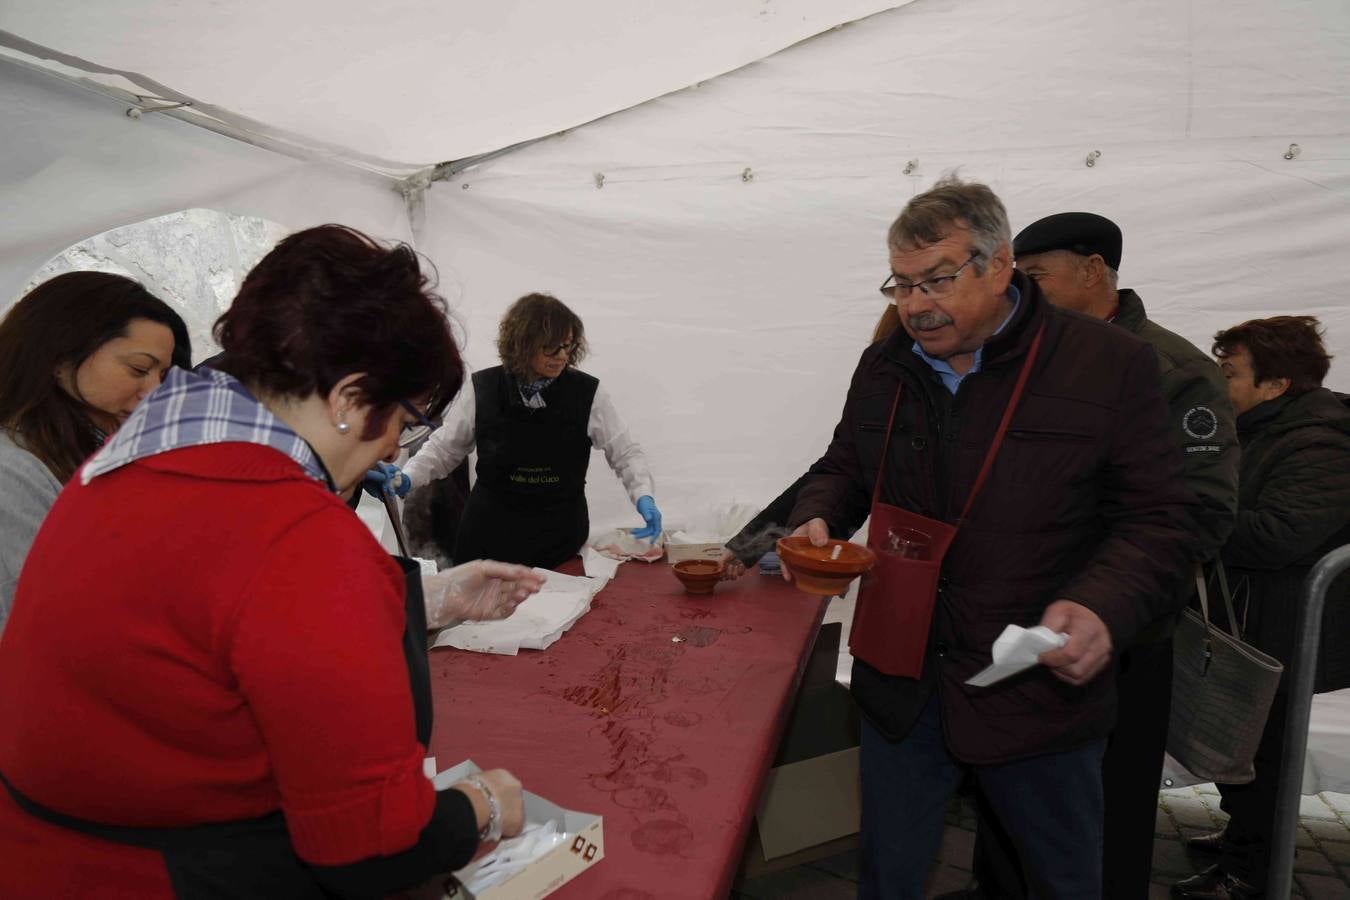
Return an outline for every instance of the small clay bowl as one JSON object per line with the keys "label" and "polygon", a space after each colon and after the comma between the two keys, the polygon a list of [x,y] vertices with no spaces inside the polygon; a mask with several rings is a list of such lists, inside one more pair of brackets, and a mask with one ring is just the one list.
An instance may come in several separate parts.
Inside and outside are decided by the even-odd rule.
{"label": "small clay bowl", "polygon": [[[826,545],[819,547],[812,545],[808,537],[803,535],[780,538],[777,542],[777,551],[782,563],[791,570],[793,583],[801,590],[823,596],[843,595],[853,579],[869,571],[875,563],[875,556],[869,548],[849,542],[831,539]],[[831,558],[836,546],[841,547],[837,560]]]}
{"label": "small clay bowl", "polygon": [[721,561],[699,560],[684,560],[672,565],[673,572],[684,586],[686,591],[692,594],[711,594],[724,573],[724,565]]}

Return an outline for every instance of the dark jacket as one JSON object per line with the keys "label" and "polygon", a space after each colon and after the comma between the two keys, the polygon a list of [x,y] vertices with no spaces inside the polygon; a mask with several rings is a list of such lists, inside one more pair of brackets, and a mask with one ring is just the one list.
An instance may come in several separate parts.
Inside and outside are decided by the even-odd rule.
{"label": "dark jacket", "polygon": [[830,447],[800,492],[789,525],[823,516],[834,534],[851,534],[868,514],[895,387],[906,386],[890,442],[883,501],[951,523],[971,489],[1036,329],[1045,322],[1045,338],[1023,398],[982,493],[946,557],[925,675],[921,680],[883,676],[860,661],[855,662],[853,692],[874,724],[893,739],[907,733],[933,686],[939,685],[949,748],[962,761],[991,763],[1072,748],[1108,734],[1114,719],[1113,676],[1109,670],[1084,687],[1071,687],[1041,667],[987,688],[969,688],[962,683],[991,661],[991,644],[1007,624],[1036,625],[1050,602],[1065,597],[1092,609],[1108,626],[1115,647],[1127,646],[1137,631],[1175,606],[1177,588],[1193,559],[1193,496],[1181,481],[1181,462],[1169,435],[1156,355],[1150,345],[1107,323],[1049,306],[1033,283],[1018,271],[1013,280],[1023,299],[1011,324],[985,345],[981,371],[967,376],[953,397],[900,331],[867,349],[860,360]]}
{"label": "dark jacket", "polygon": [[[1236,512],[1239,449],[1233,412],[1224,376],[1214,361],[1185,339],[1148,319],[1143,303],[1133,290],[1119,290],[1119,309],[1112,322],[1148,342],[1155,351],[1169,414],[1169,428],[1182,455],[1185,481],[1201,502],[1195,516],[1197,561],[1214,559],[1231,531]],[[765,508],[726,545],[745,565],[751,565],[770,548],[793,510],[799,489],[817,469],[815,465]],[[1188,597],[1194,589],[1183,583],[1181,592]],[[1170,635],[1171,628],[1149,629]]]}
{"label": "dark jacket", "polygon": [[1183,456],[1184,480],[1200,501],[1194,517],[1196,560],[1207,561],[1216,558],[1232,530],[1237,507],[1238,471],[1240,454],[1233,411],[1225,378],[1216,363],[1189,341],[1148,319],[1143,303],[1133,290],[1118,291],[1119,308],[1113,322],[1148,342],[1155,350],[1162,379],[1163,394],[1169,409],[1168,428]]}
{"label": "dark jacket", "polygon": [[[1284,396],[1258,405],[1237,418],[1242,457],[1237,523],[1223,553],[1240,607],[1245,603],[1245,637],[1258,647],[1288,664],[1294,644],[1295,611],[1303,581],[1312,565],[1330,550],[1350,542],[1350,412],[1340,396],[1322,387],[1294,397]],[[1327,600],[1316,689],[1321,691],[1350,686],[1350,578],[1344,575],[1332,583]]]}

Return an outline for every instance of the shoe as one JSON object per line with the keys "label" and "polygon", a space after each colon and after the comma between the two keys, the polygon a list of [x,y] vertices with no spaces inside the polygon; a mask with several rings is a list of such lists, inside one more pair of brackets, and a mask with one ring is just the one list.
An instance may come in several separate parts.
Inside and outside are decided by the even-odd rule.
{"label": "shoe", "polygon": [[1188,849],[1198,852],[1215,855],[1233,851],[1235,849],[1227,837],[1226,830],[1220,830],[1215,832],[1203,834],[1188,838],[1185,843]]}
{"label": "shoe", "polygon": [[1255,900],[1264,896],[1264,891],[1233,875],[1225,872],[1215,865],[1196,875],[1176,883],[1171,887],[1171,896],[1180,900]]}

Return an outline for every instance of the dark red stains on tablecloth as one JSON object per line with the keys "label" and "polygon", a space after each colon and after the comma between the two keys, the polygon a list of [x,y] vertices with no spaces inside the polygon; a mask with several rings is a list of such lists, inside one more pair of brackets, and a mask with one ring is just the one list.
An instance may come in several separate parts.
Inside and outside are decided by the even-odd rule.
{"label": "dark red stains on tablecloth", "polygon": [[679,854],[693,842],[694,836],[692,830],[682,823],[673,820],[657,819],[646,823],[638,827],[632,834],[632,842],[634,847],[641,852],[663,856]]}
{"label": "dark red stains on tablecloth", "polygon": [[702,716],[696,712],[685,710],[678,710],[665,713],[661,719],[668,724],[678,727],[686,728],[696,726],[702,721]]}
{"label": "dark red stains on tablecloth", "polygon": [[707,647],[715,644],[722,634],[720,629],[697,626],[690,626],[685,629],[683,636],[686,643],[693,647]]}
{"label": "dark red stains on tablecloth", "polygon": [[[529,789],[567,807],[604,816],[606,859],[557,891],[558,900],[684,900],[728,895],[749,828],[756,792],[771,761],[793,686],[825,605],[777,579],[741,580],[720,587],[718,596],[699,600],[679,593],[667,570],[624,565],[574,628],[534,661],[528,652],[509,658],[440,650],[432,654],[437,721],[432,751],[452,761],[472,757],[481,764],[511,768]],[[579,564],[563,571],[578,574]]]}

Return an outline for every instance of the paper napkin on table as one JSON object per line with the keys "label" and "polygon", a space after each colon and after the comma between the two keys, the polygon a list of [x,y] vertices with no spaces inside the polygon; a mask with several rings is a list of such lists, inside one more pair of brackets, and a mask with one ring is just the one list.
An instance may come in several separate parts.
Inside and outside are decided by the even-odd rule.
{"label": "paper napkin on table", "polygon": [[572,576],[536,568],[536,572],[546,577],[542,590],[519,605],[514,614],[506,619],[482,622],[466,622],[441,630],[432,647],[450,646],[465,650],[515,656],[520,649],[544,649],[557,640],[589,610],[592,599],[604,586],[609,579]]}

